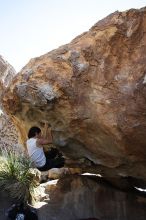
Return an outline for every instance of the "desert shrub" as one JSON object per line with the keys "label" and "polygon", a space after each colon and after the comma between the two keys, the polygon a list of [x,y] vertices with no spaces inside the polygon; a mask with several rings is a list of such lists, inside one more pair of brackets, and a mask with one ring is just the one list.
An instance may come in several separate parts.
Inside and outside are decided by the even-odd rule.
{"label": "desert shrub", "polygon": [[32,201],[33,195],[34,190],[38,183],[31,172],[31,162],[27,156],[23,154],[17,154],[17,152],[13,151],[9,152],[6,150],[1,152],[0,159],[0,189],[5,190],[9,193],[10,197],[17,202],[23,202],[24,204],[28,202],[30,203]]}

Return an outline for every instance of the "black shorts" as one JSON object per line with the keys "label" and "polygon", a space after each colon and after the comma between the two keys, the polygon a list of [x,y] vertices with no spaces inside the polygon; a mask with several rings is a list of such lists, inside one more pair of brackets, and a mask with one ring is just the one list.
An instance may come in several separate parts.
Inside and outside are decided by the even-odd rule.
{"label": "black shorts", "polygon": [[46,152],[45,151],[46,163],[43,167],[37,167],[38,170],[42,171],[46,171],[52,168],[60,168],[64,166],[64,158],[63,158],[61,153],[59,153],[59,151],[55,148],[50,148],[52,149]]}

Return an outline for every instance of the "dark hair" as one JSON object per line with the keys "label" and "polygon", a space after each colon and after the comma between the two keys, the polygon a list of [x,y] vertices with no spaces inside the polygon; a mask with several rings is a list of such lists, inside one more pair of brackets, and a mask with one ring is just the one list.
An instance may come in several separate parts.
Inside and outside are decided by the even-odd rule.
{"label": "dark hair", "polygon": [[38,127],[31,127],[29,130],[28,134],[28,138],[36,137],[35,136],[35,135],[40,133],[41,131],[42,130]]}

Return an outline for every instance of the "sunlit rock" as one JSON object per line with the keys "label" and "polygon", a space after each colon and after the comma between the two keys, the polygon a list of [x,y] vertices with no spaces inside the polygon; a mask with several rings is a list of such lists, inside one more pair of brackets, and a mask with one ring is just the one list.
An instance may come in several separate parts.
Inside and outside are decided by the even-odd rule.
{"label": "sunlit rock", "polygon": [[48,175],[49,179],[58,179],[63,176],[69,173],[69,169],[67,168],[61,167],[63,168],[53,168],[49,170]]}
{"label": "sunlit rock", "polygon": [[48,175],[49,179],[58,179],[66,175],[75,174],[80,174],[82,173],[82,169],[78,168],[71,168],[63,167],[61,168],[53,168],[48,171]]}

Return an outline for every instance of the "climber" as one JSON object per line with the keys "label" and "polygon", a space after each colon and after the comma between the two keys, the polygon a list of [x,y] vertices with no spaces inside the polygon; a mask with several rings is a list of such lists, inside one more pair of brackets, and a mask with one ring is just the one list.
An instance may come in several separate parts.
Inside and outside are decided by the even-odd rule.
{"label": "climber", "polygon": [[[64,159],[61,154],[56,148],[52,148],[49,150],[45,152],[45,145],[52,144],[52,136],[50,131],[49,131],[47,136],[45,138],[42,136],[41,129],[38,127],[31,127],[28,133],[28,139],[26,143],[27,147],[28,154],[33,164],[41,171],[46,171],[52,168],[60,168],[64,166]],[[45,133],[47,134],[47,132]]]}

